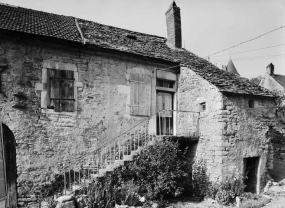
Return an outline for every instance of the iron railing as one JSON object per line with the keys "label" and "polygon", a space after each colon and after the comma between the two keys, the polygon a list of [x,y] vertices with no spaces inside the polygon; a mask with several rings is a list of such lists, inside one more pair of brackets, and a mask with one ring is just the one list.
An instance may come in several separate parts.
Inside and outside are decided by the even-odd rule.
{"label": "iron railing", "polygon": [[82,186],[89,183],[89,182],[97,177],[101,176],[119,166],[123,165],[125,161],[131,161],[133,156],[140,153],[142,149],[165,136],[173,135],[174,136],[183,136],[185,137],[199,134],[199,112],[190,111],[168,110],[160,110],[135,125],[131,128],[123,132],[99,146],[93,153],[92,157],[79,167],[75,168],[70,164],[62,165],[62,172],[64,172],[64,190],[69,192]]}

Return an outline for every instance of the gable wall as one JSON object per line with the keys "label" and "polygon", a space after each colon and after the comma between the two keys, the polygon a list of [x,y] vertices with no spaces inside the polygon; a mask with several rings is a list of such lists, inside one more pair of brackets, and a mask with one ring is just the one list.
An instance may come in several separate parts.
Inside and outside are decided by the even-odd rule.
{"label": "gable wall", "polygon": [[[145,117],[129,115],[128,108],[130,89],[127,79],[128,73],[140,71],[151,74],[157,68],[166,68],[166,65],[158,64],[148,60],[138,60],[123,54],[118,55],[110,53],[108,54],[101,52],[94,48],[86,49],[87,47],[79,45],[70,45],[38,40],[34,38],[5,36],[5,34],[0,34],[0,58],[7,59],[9,66],[1,72],[1,96],[0,105],[3,111],[3,119],[5,123],[13,132],[17,143],[17,151],[18,193],[20,198],[33,193],[37,188],[50,180],[53,174],[59,171],[59,163],[65,163],[69,162],[75,166],[84,163],[83,158],[95,149],[98,143],[112,138],[122,131],[131,127]],[[36,83],[41,83],[42,77],[42,65],[44,60],[73,64],[77,67],[79,75],[79,82],[83,82],[83,87],[78,89],[78,113],[73,115],[42,114],[40,108],[41,104],[41,92],[35,90]],[[26,108],[13,108],[12,103],[16,98],[12,95],[21,92],[26,96]],[[35,200],[33,198],[25,199],[25,203]]]}

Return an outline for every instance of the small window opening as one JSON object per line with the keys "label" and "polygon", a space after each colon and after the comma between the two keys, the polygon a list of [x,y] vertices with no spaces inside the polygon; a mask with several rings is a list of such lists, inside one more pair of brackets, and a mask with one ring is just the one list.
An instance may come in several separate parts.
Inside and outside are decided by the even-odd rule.
{"label": "small window opening", "polygon": [[205,111],[206,109],[206,102],[202,102],[204,103],[200,103],[200,111]]}
{"label": "small window opening", "polygon": [[129,34],[125,36],[130,39],[137,40],[137,37],[135,35],[131,35]]}
{"label": "small window opening", "polygon": [[249,106],[249,108],[254,108],[254,100],[249,100],[248,104]]}
{"label": "small window opening", "polygon": [[173,81],[158,79],[157,80],[157,86],[160,87],[170,88],[174,88],[174,86],[175,82]]}

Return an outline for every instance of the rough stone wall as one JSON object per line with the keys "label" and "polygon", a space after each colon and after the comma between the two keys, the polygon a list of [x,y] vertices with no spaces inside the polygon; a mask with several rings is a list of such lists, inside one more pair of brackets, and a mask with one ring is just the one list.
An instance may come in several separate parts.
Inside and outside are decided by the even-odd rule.
{"label": "rough stone wall", "polygon": [[[178,87],[178,108],[181,110],[188,110],[201,111],[200,114],[197,115],[199,124],[199,132],[200,136],[196,153],[196,163],[200,160],[205,160],[210,178],[213,181],[231,180],[243,174],[243,159],[249,157],[260,157],[260,180],[259,188],[263,188],[262,187],[267,168],[273,167],[273,154],[271,142],[271,137],[267,134],[270,126],[277,127],[276,110],[276,106],[274,100],[252,96],[252,97],[240,95],[226,95],[219,92],[216,88],[189,69],[182,67]],[[206,110],[202,112],[199,105],[204,102],[206,103]],[[254,100],[254,108],[249,108],[248,100]],[[189,124],[181,122],[180,128]],[[191,123],[191,119],[187,122]]]}
{"label": "rough stone wall", "polygon": [[[50,40],[41,40],[36,38],[6,35],[1,32],[0,39],[0,58],[7,60],[8,67],[1,72],[1,105],[4,123],[12,130],[16,140],[17,146],[18,193],[20,198],[26,195],[36,193],[39,187],[49,181],[54,173],[59,173],[59,163],[70,163],[75,166],[84,163],[84,158],[97,147],[98,142],[102,142],[113,137],[123,130],[127,129],[146,117],[130,116],[127,110],[127,105],[129,93],[129,85],[126,78],[128,73],[134,70],[144,70],[151,71],[158,67],[165,67],[165,65],[157,64],[152,61],[136,59],[126,55],[102,52],[95,48],[88,48],[79,44],[73,45],[62,42],[54,42]],[[79,75],[79,81],[83,83],[83,87],[78,89],[78,111],[75,115],[55,114],[42,114],[40,107],[41,99],[40,92],[35,91],[35,84],[41,82],[42,72],[42,64],[44,60],[73,64],[77,67]],[[18,98],[14,94],[22,94],[26,107],[22,108],[12,107],[12,103]],[[31,200],[35,199],[32,194]]]}
{"label": "rough stone wall", "polygon": [[[192,114],[192,121],[190,118],[188,122],[181,122],[181,128],[186,125],[195,127],[195,122],[196,124],[198,120],[198,125],[199,129],[197,129],[200,135],[196,153],[196,161],[199,162],[199,160],[205,160],[207,167],[209,171],[211,180],[218,180],[221,174],[222,166],[221,162],[223,155],[223,151],[220,147],[222,139],[222,123],[219,118],[223,111],[223,99],[222,95],[215,86],[211,85],[201,77],[195,74],[192,70],[185,67],[181,67],[181,72],[178,83],[178,109],[186,111],[194,111],[198,112],[201,111],[200,107],[200,103],[205,102],[206,106],[206,110],[201,112],[198,114]],[[178,125],[180,119],[178,117]]]}
{"label": "rough stone wall", "polygon": [[[223,122],[223,148],[224,156],[222,161],[223,163],[223,167],[222,172],[223,180],[228,179],[233,179],[239,175],[244,173],[244,168],[243,159],[249,157],[260,157],[259,168],[259,178],[260,184],[256,185],[258,189],[262,188],[267,168],[270,168],[272,161],[268,161],[268,158],[272,158],[272,152],[269,147],[270,139],[267,135],[270,126],[276,126],[276,108],[274,100],[270,99],[245,96],[229,96],[224,96],[224,115],[220,118]],[[254,108],[249,108],[248,100],[254,100]]]}

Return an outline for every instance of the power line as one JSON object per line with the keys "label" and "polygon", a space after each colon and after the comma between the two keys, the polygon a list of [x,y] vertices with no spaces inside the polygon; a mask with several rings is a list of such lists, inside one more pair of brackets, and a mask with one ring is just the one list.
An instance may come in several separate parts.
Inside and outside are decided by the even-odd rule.
{"label": "power line", "polygon": [[[273,57],[280,56],[284,56],[285,54],[277,54],[273,55],[261,56],[252,57],[248,57],[236,58],[233,59],[234,61],[239,60],[248,60],[262,58]],[[222,62],[227,59],[226,58],[222,59],[214,60],[214,62]]]}
{"label": "power line", "polygon": [[[255,49],[251,50],[243,51],[241,52],[231,53],[231,55],[244,53],[249,52],[261,50],[265,49],[272,48],[285,45],[285,44],[280,44],[278,45],[270,46],[262,48]],[[218,57],[227,56],[230,54],[224,54],[226,55],[212,56],[212,59]]]}
{"label": "power line", "polygon": [[250,39],[246,41],[244,41],[240,43],[230,47],[214,53],[209,55],[209,57],[211,56],[225,51],[238,46],[244,44],[248,42],[250,42],[257,39],[262,37],[277,30],[282,29],[284,27],[285,27],[285,26],[281,26],[281,27],[275,29],[265,33],[254,38]]}

